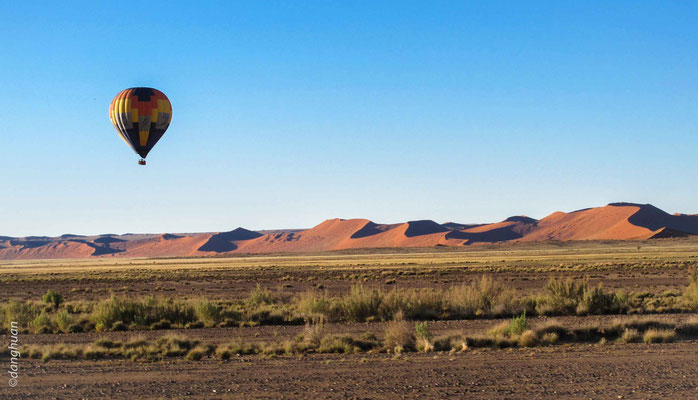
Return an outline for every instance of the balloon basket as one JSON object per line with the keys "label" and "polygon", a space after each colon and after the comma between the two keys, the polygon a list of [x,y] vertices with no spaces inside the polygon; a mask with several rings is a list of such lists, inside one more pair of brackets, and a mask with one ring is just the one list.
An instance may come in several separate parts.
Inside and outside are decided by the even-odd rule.
{"label": "balloon basket", "polygon": [[144,159],[140,159],[138,162],[139,165],[146,165],[146,160]]}

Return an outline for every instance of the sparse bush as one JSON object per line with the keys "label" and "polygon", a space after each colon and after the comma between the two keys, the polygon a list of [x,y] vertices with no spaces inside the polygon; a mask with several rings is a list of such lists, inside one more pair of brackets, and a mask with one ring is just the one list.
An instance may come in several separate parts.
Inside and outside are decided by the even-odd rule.
{"label": "sparse bush", "polygon": [[121,321],[117,321],[112,324],[111,329],[113,331],[126,331],[128,330],[128,326],[123,322]]}
{"label": "sparse bush", "polygon": [[332,299],[325,293],[320,293],[313,291],[309,291],[302,293],[296,301],[296,306],[301,315],[312,318],[313,317],[319,315],[325,316],[329,321],[336,322],[342,320],[341,310],[336,300]]}
{"label": "sparse bush", "polygon": [[257,285],[256,289],[251,292],[246,302],[249,305],[257,306],[267,304],[272,304],[277,300],[270,290],[266,289],[261,289],[259,285]]}
{"label": "sparse bush", "polygon": [[384,336],[384,345],[387,350],[399,353],[403,351],[411,351],[415,349],[416,337],[408,323],[404,321],[401,313],[397,314],[396,319],[386,324]]}
{"label": "sparse bush", "polygon": [[109,353],[102,348],[96,347],[98,346],[89,345],[84,349],[83,354],[85,359],[100,359],[105,358],[107,357]]}
{"label": "sparse bush", "polygon": [[45,312],[43,312],[37,316],[31,321],[30,325],[33,333],[49,333],[53,332],[52,321],[50,316]]}
{"label": "sparse bush", "polygon": [[522,332],[519,338],[518,345],[524,347],[530,347],[534,346],[538,344],[538,335],[532,330],[527,330],[523,332]]}
{"label": "sparse bush", "polygon": [[642,337],[636,329],[628,328],[626,328],[620,338],[620,341],[624,343],[637,343],[641,341]]}
{"label": "sparse bush", "polygon": [[222,319],[221,310],[219,306],[213,302],[202,299],[196,302],[195,309],[196,315],[198,318],[205,326],[210,327],[216,326]]}
{"label": "sparse bush", "polygon": [[122,343],[117,341],[113,341],[109,339],[103,338],[98,340],[95,343],[96,346],[101,347],[108,349],[118,348],[122,346]]}
{"label": "sparse bush", "polygon": [[548,320],[543,323],[537,325],[535,331],[539,336],[544,337],[548,334],[555,334],[558,338],[563,337],[568,335],[568,329],[562,326],[558,321],[553,319],[554,320]]}
{"label": "sparse bush", "polygon": [[64,301],[64,300],[63,296],[59,293],[53,290],[49,289],[42,297],[43,302],[52,305],[56,310]]}
{"label": "sparse bush", "polygon": [[354,344],[354,340],[348,335],[329,335],[322,338],[322,340],[317,349],[318,353],[338,353],[351,354],[360,352],[360,348]]}
{"label": "sparse bush", "polygon": [[671,342],[675,340],[676,336],[676,331],[669,329],[661,329],[663,330],[655,329],[649,329],[644,333],[643,338],[643,342],[648,343],[662,343]]}
{"label": "sparse bush", "polygon": [[419,322],[415,325],[416,337],[416,346],[417,350],[425,352],[429,352],[434,350],[434,344],[432,343],[433,335],[430,330],[428,326],[428,322],[424,321],[425,322]]}
{"label": "sparse bush", "polygon": [[490,315],[495,314],[500,315],[521,312],[520,305],[515,304],[513,293],[498,282],[485,274],[479,280],[467,285],[463,285],[451,287],[448,293],[448,303],[454,317],[465,318],[476,316]]}
{"label": "sparse bush", "polygon": [[73,319],[71,315],[65,310],[60,310],[54,317],[55,324],[60,331],[65,332],[70,332],[70,328],[73,323]]}
{"label": "sparse bush", "polygon": [[168,329],[172,328],[170,322],[164,319],[161,320],[150,325],[150,329],[153,330],[160,330]]}
{"label": "sparse bush", "polygon": [[509,336],[519,335],[523,333],[524,331],[528,329],[528,324],[525,310],[520,316],[512,318],[508,330]]}
{"label": "sparse bush", "polygon": [[509,347],[516,344],[517,340],[522,333],[528,329],[528,324],[525,312],[519,316],[515,317],[508,321],[501,322],[487,332],[488,335],[493,338],[499,347]]}
{"label": "sparse bush", "polygon": [[342,313],[347,321],[356,322],[364,322],[376,317],[378,314],[382,299],[382,293],[377,290],[367,288],[362,285],[353,285],[350,290],[349,294],[342,298],[341,303]]}
{"label": "sparse bush", "polygon": [[229,344],[222,345],[218,348],[216,353],[219,358],[223,359],[227,359],[234,355],[247,355],[256,354],[260,352],[260,350],[258,346],[254,344],[246,343],[238,340]]}
{"label": "sparse bush", "polygon": [[576,311],[577,306],[583,297],[587,285],[586,281],[579,283],[570,278],[566,280],[551,278],[545,287],[546,295],[542,303],[549,307],[546,309],[558,314],[570,314]]}
{"label": "sparse bush", "polygon": [[553,332],[549,332],[542,335],[541,339],[541,343],[545,345],[552,345],[557,343],[559,339],[559,335],[557,333]]}
{"label": "sparse bush", "polygon": [[307,322],[303,333],[303,339],[308,343],[316,347],[319,346],[326,333],[324,318],[320,317],[311,322]]}
{"label": "sparse bush", "polygon": [[626,309],[628,298],[623,294],[619,295],[612,293],[606,293],[601,283],[596,288],[589,285],[588,280],[576,281],[570,278],[566,280],[551,278],[545,287],[546,294],[538,300],[536,308],[539,314],[544,315],[548,314],[565,315],[575,314],[579,315],[594,314],[601,314],[620,311]]}
{"label": "sparse bush", "polygon": [[690,318],[676,330],[681,334],[689,336],[698,336],[698,317],[694,317],[696,316]]}
{"label": "sparse bush", "polygon": [[126,325],[133,325],[137,327],[146,328],[152,324],[164,320],[168,321],[173,325],[183,326],[196,320],[196,313],[191,305],[171,299],[163,298],[147,297],[143,299],[131,300],[111,296],[110,298],[96,303],[90,316],[91,321],[95,324],[97,330],[104,331],[113,329],[113,325],[118,321]]}
{"label": "sparse bush", "polygon": [[43,312],[43,308],[39,303],[29,302],[21,303],[15,300],[11,300],[5,304],[0,313],[0,316],[4,316],[3,327],[9,330],[11,322],[16,321],[19,326],[29,326],[34,319]]}
{"label": "sparse bush", "polygon": [[634,329],[640,331],[645,331],[649,329],[670,329],[672,325],[651,318],[643,317],[634,317],[632,318],[618,318],[613,320],[611,324],[606,330],[609,333],[617,332],[619,334],[626,329]]}
{"label": "sparse bush", "polygon": [[689,283],[688,287],[684,290],[684,297],[693,309],[698,309],[698,268],[693,268],[689,273]]}
{"label": "sparse bush", "polygon": [[206,355],[207,351],[205,348],[199,346],[189,351],[186,355],[185,359],[189,361],[196,361],[200,360]]}
{"label": "sparse bush", "polygon": [[606,293],[600,283],[597,287],[591,287],[585,286],[583,295],[576,309],[577,315],[596,314],[601,314],[618,311],[618,306],[616,303],[617,297],[613,294]]}
{"label": "sparse bush", "polygon": [[440,318],[443,314],[445,305],[444,292],[439,290],[424,289],[422,290],[413,290],[408,297],[407,305],[402,311],[407,319],[416,320],[431,320]]}

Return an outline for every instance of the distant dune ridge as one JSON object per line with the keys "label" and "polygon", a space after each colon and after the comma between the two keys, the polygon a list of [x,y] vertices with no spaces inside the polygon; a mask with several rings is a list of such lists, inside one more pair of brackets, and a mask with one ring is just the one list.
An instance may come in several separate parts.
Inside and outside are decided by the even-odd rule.
{"label": "distant dune ridge", "polygon": [[214,233],[138,234],[84,236],[68,234],[53,238],[41,236],[18,238],[0,236],[0,259],[39,259],[62,258],[198,256],[240,253],[314,252],[348,249],[447,246],[458,246],[512,242],[592,240],[641,240],[698,235],[698,215],[680,214],[669,214],[649,204],[613,203],[606,206],[568,212],[556,212],[540,220],[524,216],[514,216],[497,223],[477,224],[464,224],[452,222],[440,224],[430,220],[424,220],[393,224],[379,224],[366,219],[329,219],[310,229],[254,231],[238,228],[231,231]]}

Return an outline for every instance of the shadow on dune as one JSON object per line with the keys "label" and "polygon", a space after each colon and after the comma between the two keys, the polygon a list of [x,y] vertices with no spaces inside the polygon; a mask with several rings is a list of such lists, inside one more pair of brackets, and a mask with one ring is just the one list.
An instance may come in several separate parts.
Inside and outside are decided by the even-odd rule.
{"label": "shadow on dune", "polygon": [[468,244],[480,242],[499,242],[518,239],[522,238],[524,235],[511,229],[512,228],[509,226],[482,232],[453,231],[446,234],[446,239],[451,239],[468,240]]}
{"label": "shadow on dune", "polygon": [[125,240],[117,238],[110,236],[103,236],[98,238],[93,241],[95,243],[108,245],[109,244],[116,243],[125,242]]}
{"label": "shadow on dune", "polygon": [[103,246],[99,246],[92,243],[84,243],[86,244],[94,249],[92,256],[98,256],[110,254],[120,253],[126,251],[122,249],[116,249],[112,248],[107,245]]}
{"label": "shadow on dune", "polygon": [[412,237],[431,234],[436,233],[444,232],[448,232],[449,229],[431,220],[419,220],[417,221],[411,221],[407,222],[408,227],[405,233],[405,237]]}
{"label": "shadow on dune", "polygon": [[233,241],[241,241],[253,239],[263,236],[262,234],[242,228],[238,228],[232,231],[215,234],[204,244],[198,248],[198,251],[211,252],[215,252],[219,253],[232,251],[238,248]]}
{"label": "shadow on dune", "polygon": [[10,245],[15,246],[22,246],[22,249],[36,248],[52,243],[50,240],[10,240]]}
{"label": "shadow on dune", "polygon": [[[698,216],[694,215],[672,215],[667,213],[660,209],[648,204],[643,205],[630,203],[611,203],[610,206],[636,206],[640,208],[638,211],[628,218],[628,222],[634,225],[644,227],[653,231],[656,231],[662,228],[668,228],[660,234],[664,235],[698,234]],[[670,236],[661,236],[665,238]]]}
{"label": "shadow on dune", "polygon": [[525,216],[513,216],[504,220],[504,222],[518,222],[524,224],[535,224],[539,221],[536,219]]}
{"label": "shadow on dune", "polygon": [[387,225],[385,224],[377,224],[371,221],[370,221],[360,229],[350,236],[351,239],[356,239],[370,236],[378,234],[394,228],[400,224]]}
{"label": "shadow on dune", "polygon": [[465,224],[453,222],[448,222],[440,225],[450,230],[462,230],[469,229],[481,226],[487,224]]}

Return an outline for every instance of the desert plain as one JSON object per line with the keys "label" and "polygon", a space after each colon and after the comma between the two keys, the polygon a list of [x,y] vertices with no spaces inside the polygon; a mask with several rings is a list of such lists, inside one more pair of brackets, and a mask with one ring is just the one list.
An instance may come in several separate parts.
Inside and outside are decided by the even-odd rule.
{"label": "desert plain", "polygon": [[[17,387],[0,384],[1,399],[54,398],[350,398],[698,398],[698,284],[695,269],[698,262],[698,239],[686,237],[661,239],[522,242],[462,247],[433,247],[354,249],[327,252],[223,255],[217,257],[141,258],[94,257],[85,259],[9,260],[0,262],[1,301],[4,320],[0,343],[11,343],[8,320],[19,319],[20,369]],[[0,364],[10,364],[9,353],[3,352]]]}

